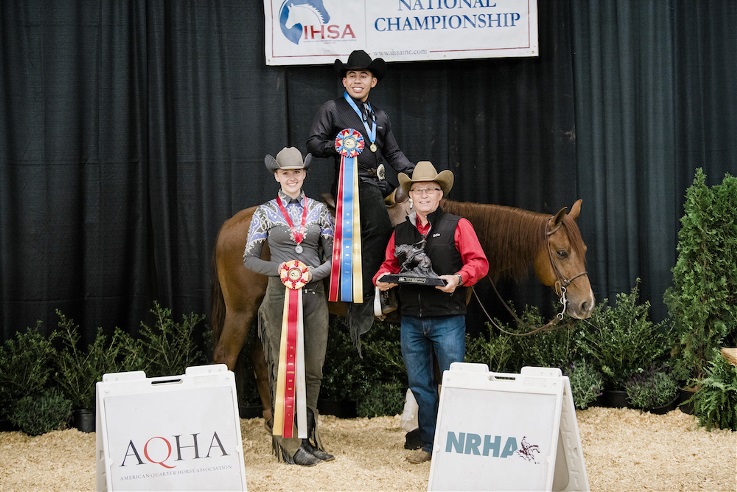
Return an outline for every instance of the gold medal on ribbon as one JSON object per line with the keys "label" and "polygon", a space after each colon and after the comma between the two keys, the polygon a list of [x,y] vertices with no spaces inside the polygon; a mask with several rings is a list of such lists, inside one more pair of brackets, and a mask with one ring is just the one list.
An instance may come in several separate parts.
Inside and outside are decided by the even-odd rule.
{"label": "gold medal on ribbon", "polygon": [[377,147],[375,143],[371,143],[370,148],[369,146],[370,151],[375,153],[377,151]]}

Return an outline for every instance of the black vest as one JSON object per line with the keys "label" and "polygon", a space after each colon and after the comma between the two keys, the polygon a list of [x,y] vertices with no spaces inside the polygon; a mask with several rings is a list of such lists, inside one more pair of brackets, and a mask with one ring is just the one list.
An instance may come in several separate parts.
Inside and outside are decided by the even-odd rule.
{"label": "black vest", "polygon": [[[399,286],[399,295],[402,315],[420,317],[458,315],[466,315],[466,287],[458,287],[452,295],[438,290],[433,286],[423,286],[404,284]],[[454,235],[460,217],[445,213],[439,208],[427,217],[432,226],[427,237],[425,252],[431,260],[433,270],[439,275],[454,274],[460,270],[463,264],[461,256],[455,246]],[[422,236],[408,217],[404,222],[398,225],[395,230],[395,244],[416,244],[422,240]]]}

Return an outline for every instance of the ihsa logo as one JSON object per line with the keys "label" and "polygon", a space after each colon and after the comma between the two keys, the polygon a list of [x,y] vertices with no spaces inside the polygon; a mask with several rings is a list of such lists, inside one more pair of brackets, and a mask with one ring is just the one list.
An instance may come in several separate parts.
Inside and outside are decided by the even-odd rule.
{"label": "ihsa logo", "polygon": [[311,41],[319,41],[352,38],[356,37],[350,24],[341,25],[329,23],[331,17],[324,5],[322,0],[285,0],[282,4],[279,11],[279,21],[282,32],[287,39],[295,44],[299,44],[300,40]]}

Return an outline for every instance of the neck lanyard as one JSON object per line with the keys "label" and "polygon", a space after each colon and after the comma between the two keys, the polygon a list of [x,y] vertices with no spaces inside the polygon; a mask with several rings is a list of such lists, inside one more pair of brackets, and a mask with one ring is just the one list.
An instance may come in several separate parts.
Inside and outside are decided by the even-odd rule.
{"label": "neck lanyard", "polygon": [[367,133],[367,135],[371,143],[370,147],[369,147],[372,152],[376,152],[377,148],[375,143],[377,126],[375,119],[375,117],[372,121],[371,127],[369,127],[368,121],[362,117],[362,113],[358,107],[355,102],[349,95],[347,91],[343,93],[345,99],[353,109],[361,120]]}
{"label": "neck lanyard", "polygon": [[301,220],[301,225],[299,230],[296,229],[286,209],[279,196],[277,194],[276,200],[277,204],[289,227],[294,240],[297,244],[294,251],[299,254],[304,250],[300,243],[303,242],[307,215],[307,200],[305,195],[303,202],[303,210]]}

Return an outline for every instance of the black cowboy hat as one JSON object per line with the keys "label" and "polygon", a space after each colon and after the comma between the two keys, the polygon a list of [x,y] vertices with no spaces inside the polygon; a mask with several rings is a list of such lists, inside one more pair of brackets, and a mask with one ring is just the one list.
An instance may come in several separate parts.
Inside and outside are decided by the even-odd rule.
{"label": "black cowboy hat", "polygon": [[383,78],[387,70],[385,61],[381,58],[372,59],[364,50],[354,50],[349,56],[347,62],[343,63],[340,59],[336,59],[334,63],[334,67],[337,73],[343,78],[348,70],[369,70],[379,82]]}

